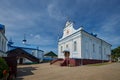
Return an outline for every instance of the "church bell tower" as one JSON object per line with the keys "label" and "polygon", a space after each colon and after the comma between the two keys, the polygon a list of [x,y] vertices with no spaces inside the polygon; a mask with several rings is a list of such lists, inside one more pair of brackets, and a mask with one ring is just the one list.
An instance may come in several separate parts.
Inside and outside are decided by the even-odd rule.
{"label": "church bell tower", "polygon": [[75,30],[73,27],[73,22],[71,21],[67,21],[64,28],[63,33],[63,38],[64,38],[72,34]]}

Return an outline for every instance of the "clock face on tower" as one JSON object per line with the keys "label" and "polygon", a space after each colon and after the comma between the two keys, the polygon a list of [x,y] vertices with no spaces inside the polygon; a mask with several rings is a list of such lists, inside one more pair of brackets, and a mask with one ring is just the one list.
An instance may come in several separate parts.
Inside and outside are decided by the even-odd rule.
{"label": "clock face on tower", "polygon": [[67,36],[69,34],[69,30],[67,30],[66,34],[67,32]]}

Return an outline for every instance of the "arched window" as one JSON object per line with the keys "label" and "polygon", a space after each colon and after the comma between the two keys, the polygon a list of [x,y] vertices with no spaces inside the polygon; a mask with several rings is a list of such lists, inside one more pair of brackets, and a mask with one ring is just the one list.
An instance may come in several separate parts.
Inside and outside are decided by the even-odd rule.
{"label": "arched window", "polygon": [[106,54],[106,48],[104,48],[104,54]]}
{"label": "arched window", "polygon": [[77,43],[78,42],[74,41],[74,51],[77,51]]}
{"label": "arched window", "polygon": [[62,45],[60,51],[62,54],[63,50],[63,46]]}
{"label": "arched window", "polygon": [[93,44],[93,54],[95,51],[95,44]]}
{"label": "arched window", "polygon": [[66,48],[67,50],[69,47],[67,43]]}

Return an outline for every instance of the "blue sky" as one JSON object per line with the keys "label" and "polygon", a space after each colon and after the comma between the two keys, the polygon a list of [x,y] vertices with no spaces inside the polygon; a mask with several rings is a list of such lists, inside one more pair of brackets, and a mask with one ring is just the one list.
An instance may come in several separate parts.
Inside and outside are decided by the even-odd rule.
{"label": "blue sky", "polygon": [[67,19],[67,17],[74,22],[74,25],[75,29],[79,28],[80,26],[84,26],[83,27],[86,31],[96,33],[98,36],[99,37],[108,42],[111,44],[112,44],[112,48],[114,48],[120,45],[120,0],[0,0],[0,23],[5,25],[6,27],[6,35],[8,39],[8,41],[11,37],[13,41],[18,43],[22,43],[23,37],[25,33],[26,35],[27,43],[31,43],[31,44],[40,46],[40,50],[41,49],[45,51],[53,51],[57,53],[57,45],[58,35],[62,36],[62,31],[65,25],[65,23]]}

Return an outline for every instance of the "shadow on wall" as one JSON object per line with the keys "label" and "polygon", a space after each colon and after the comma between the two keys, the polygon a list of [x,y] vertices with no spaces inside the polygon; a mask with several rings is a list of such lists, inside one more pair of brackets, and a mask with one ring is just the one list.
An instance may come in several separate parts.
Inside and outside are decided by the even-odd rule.
{"label": "shadow on wall", "polygon": [[36,70],[38,70],[36,68],[38,67],[22,67],[17,69],[18,71],[17,72],[17,76],[16,80],[22,80],[24,79],[20,77],[31,75],[33,75],[35,74],[31,71]]}

